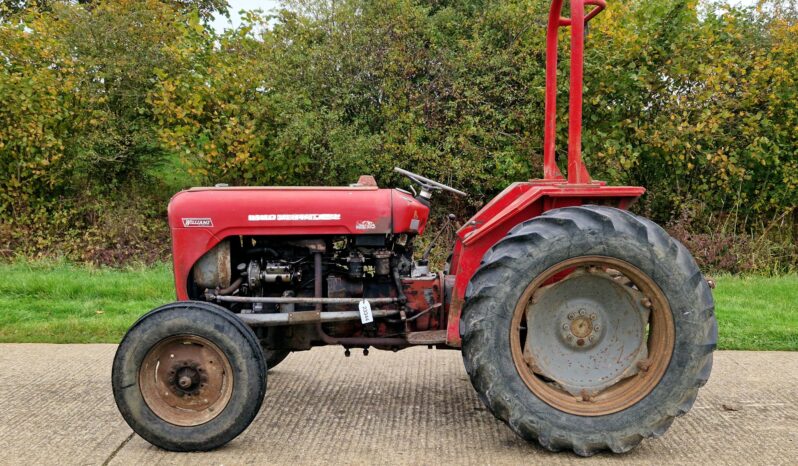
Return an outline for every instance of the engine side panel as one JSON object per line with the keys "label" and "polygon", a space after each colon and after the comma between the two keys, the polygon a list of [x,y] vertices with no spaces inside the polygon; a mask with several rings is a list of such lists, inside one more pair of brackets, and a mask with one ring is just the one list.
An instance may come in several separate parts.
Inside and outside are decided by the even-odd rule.
{"label": "engine side panel", "polygon": [[288,187],[284,188],[256,187],[195,188],[175,194],[169,205],[169,223],[171,230],[176,290],[178,299],[189,299],[186,288],[191,268],[204,254],[227,236],[258,236],[381,235],[423,232],[429,215],[429,208],[408,194],[400,191],[369,186],[353,187]]}
{"label": "engine side panel", "polygon": [[172,245],[177,299],[188,300],[187,283],[192,267],[203,255],[226,237],[235,236],[286,236],[388,234],[392,232],[391,190],[372,187],[345,187],[309,188],[196,188],[178,193],[171,199],[168,210],[169,222],[172,235]]}

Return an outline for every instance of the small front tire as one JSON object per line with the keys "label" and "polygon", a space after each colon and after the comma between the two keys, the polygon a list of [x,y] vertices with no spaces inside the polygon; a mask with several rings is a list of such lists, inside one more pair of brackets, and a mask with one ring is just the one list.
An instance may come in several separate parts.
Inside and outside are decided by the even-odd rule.
{"label": "small front tire", "polygon": [[251,329],[223,308],[209,303],[186,301],[172,303],[153,310],[138,320],[129,330],[118,347],[113,363],[112,382],[115,401],[124,419],[135,432],[154,445],[169,451],[203,451],[218,448],[238,436],[251,422],[259,411],[266,390],[266,365],[259,343]]}

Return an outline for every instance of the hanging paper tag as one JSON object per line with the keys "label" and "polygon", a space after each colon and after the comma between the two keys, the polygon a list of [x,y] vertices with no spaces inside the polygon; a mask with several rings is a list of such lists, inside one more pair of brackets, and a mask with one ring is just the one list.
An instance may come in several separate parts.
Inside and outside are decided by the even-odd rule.
{"label": "hanging paper tag", "polygon": [[361,300],[358,305],[360,316],[361,323],[366,324],[373,322],[373,316],[370,304],[367,300]]}

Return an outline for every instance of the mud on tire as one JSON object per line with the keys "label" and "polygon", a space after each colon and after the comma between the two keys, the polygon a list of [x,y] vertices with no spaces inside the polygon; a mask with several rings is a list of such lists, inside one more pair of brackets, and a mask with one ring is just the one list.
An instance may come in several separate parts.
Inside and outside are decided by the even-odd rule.
{"label": "mud on tire", "polygon": [[[708,286],[689,252],[660,227],[648,220],[618,209],[596,206],[584,206],[557,209],[518,225],[502,240],[486,253],[481,266],[468,286],[462,320],[463,354],[465,367],[481,399],[495,416],[503,421],[522,438],[536,441],[551,451],[571,450],[585,457],[606,449],[617,453],[629,451],[644,438],[659,436],[667,430],[675,418],[687,412],[694,402],[698,389],[706,383],[712,367],[712,353],[716,345],[717,331],[713,300]],[[596,416],[576,415],[557,409],[534,394],[522,378],[511,354],[511,322],[517,305],[531,282],[541,274],[560,263],[580,256],[602,256],[626,262],[651,278],[667,300],[671,311],[674,340],[669,362],[657,384],[639,401],[620,411]]]}

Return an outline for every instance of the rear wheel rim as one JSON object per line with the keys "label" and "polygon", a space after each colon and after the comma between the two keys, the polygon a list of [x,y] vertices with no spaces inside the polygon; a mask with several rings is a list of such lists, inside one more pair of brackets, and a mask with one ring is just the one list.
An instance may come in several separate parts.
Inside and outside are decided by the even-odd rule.
{"label": "rear wheel rim", "polygon": [[[532,393],[554,408],[572,414],[584,416],[600,416],[622,411],[642,400],[653,390],[665,374],[673,352],[675,332],[670,306],[664,294],[648,275],[628,262],[605,256],[583,256],[564,261],[547,269],[529,284],[516,305],[511,323],[510,335],[511,355],[519,375]],[[630,350],[630,342],[639,346]]]}
{"label": "rear wheel rim", "polygon": [[222,350],[206,338],[195,335],[177,335],[162,340],[150,349],[143,361],[139,371],[139,386],[145,402],[155,415],[171,424],[187,427],[201,425],[217,417],[224,409],[232,398],[233,384],[233,372],[230,362]]}

